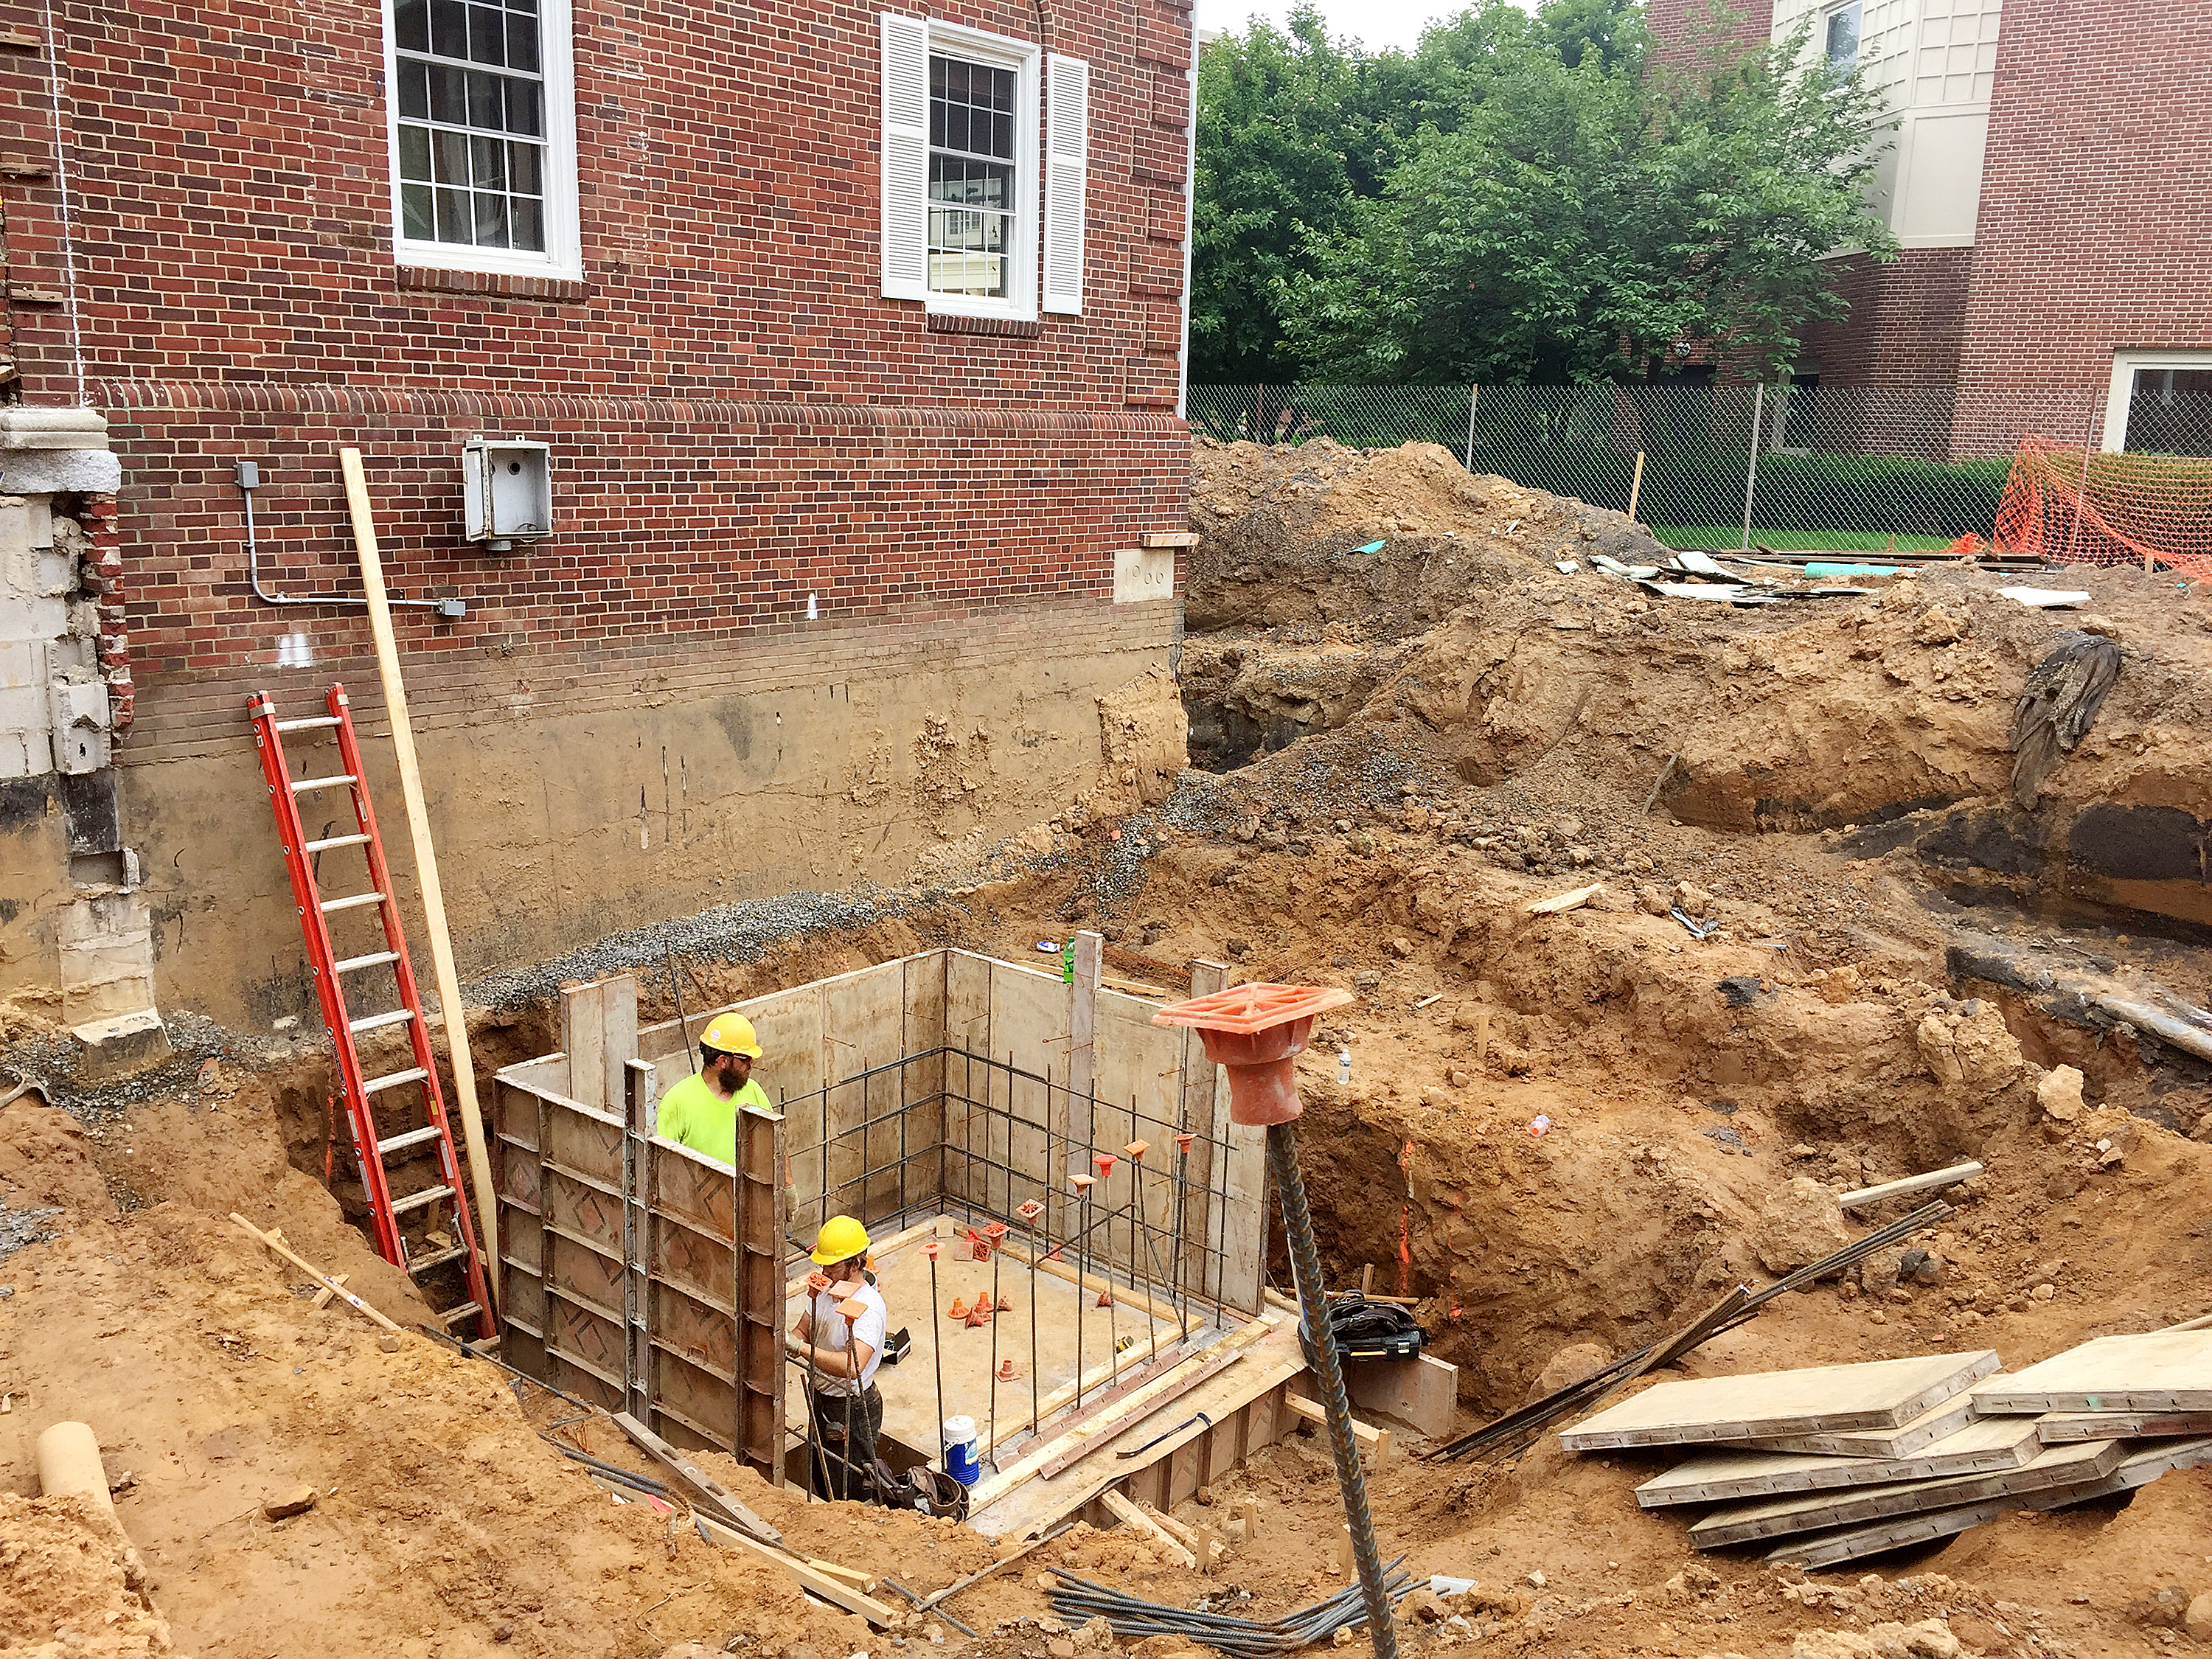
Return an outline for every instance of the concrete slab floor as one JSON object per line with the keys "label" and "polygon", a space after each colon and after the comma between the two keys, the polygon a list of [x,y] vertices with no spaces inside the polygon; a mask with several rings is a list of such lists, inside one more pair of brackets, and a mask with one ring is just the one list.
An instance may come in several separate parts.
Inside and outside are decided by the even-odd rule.
{"label": "concrete slab floor", "polygon": [[[908,1328],[914,1346],[906,1360],[880,1368],[876,1381],[884,1398],[884,1433],[933,1458],[939,1441],[934,1356],[942,1352],[945,1416],[973,1416],[981,1441],[989,1439],[994,1329],[998,1361],[1013,1360],[1016,1380],[997,1387],[997,1441],[1003,1461],[1011,1461],[1007,1449],[1031,1430],[1032,1374],[1048,1435],[1054,1412],[1051,1397],[1075,1379],[1077,1322],[1081,1322],[1086,1405],[1111,1386],[1108,1370],[1115,1337],[1123,1343],[1119,1368],[1124,1376],[1145,1361],[1149,1345],[1169,1347],[1180,1334],[1160,1286],[1151,1289],[1156,1316],[1137,1305],[1142,1285],[1117,1295],[1111,1308],[1097,1307],[1097,1293],[1010,1253],[985,1264],[968,1259],[964,1221],[955,1226],[937,1261],[937,1307],[931,1308],[929,1263],[921,1249],[930,1235],[915,1232],[877,1253],[878,1281],[888,1304],[890,1331]],[[945,1316],[956,1298],[966,1308],[993,1287],[995,1266],[1000,1295],[1012,1298],[1012,1311],[985,1326],[970,1327]],[[799,1435],[805,1432],[803,1371],[793,1367],[788,1420]],[[1206,1304],[1193,1303],[1188,1313],[1193,1332],[1218,1324]],[[787,1304],[787,1330],[805,1309],[804,1285],[794,1285]],[[1035,1306],[1037,1357],[1031,1353],[1031,1307]]]}

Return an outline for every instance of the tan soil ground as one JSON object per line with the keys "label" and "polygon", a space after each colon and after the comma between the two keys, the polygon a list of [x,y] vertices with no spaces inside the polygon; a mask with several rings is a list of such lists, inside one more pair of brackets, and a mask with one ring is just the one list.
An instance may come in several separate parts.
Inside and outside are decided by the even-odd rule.
{"label": "tan soil ground", "polygon": [[[1154,808],[1109,824],[1075,810],[1002,850],[978,882],[836,939],[797,939],[757,962],[690,963],[686,1006],[698,1007],[951,939],[1018,957],[1071,924],[1103,927],[1115,971],[1173,986],[1194,956],[1232,960],[1241,975],[1346,985],[1358,994],[1302,1065],[1304,1157],[1333,1282],[1373,1265],[1462,1370],[1464,1427],[1521,1402],[1577,1346],[1618,1354],[1702,1310],[1728,1284],[1764,1285],[1836,1218],[1793,1179],[1838,1190],[1973,1156],[1990,1167],[1929,1235],[1941,1283],[1899,1285],[1893,1258],[1783,1303],[1684,1362],[1697,1375],[1990,1346],[2017,1367],[2093,1334],[2149,1328],[2212,1309],[2212,1069],[2090,1013],[2039,974],[2205,999],[2212,969],[2175,877],[2135,894],[2163,914],[2105,908],[2068,857],[1998,871],[1942,848],[2060,824],[2100,802],[2196,813],[2212,795],[2212,600],[2122,571],[2082,576],[2127,665],[2089,738],[2051,777],[2039,818],[2004,806],[2011,699],[2064,619],[2021,611],[1976,571],[1922,574],[1869,599],[1754,612],[1660,604],[1601,577],[1553,571],[1559,550],[1650,549],[1620,518],[1461,473],[1445,453],[1201,448],[1188,641],[1182,678],[1200,725],[1224,706],[1300,739],[1224,777],[1187,773]],[[25,1100],[0,1110],[0,1207],[56,1210],[60,1236],[0,1261],[0,1639],[10,1651],[362,1656],[761,1654],[774,1659],[886,1659],[893,1644],[639,1504],[619,1504],[537,1437],[541,1428],[637,1467],[608,1430],[519,1402],[497,1370],[413,1339],[388,1353],[356,1314],[310,1309],[306,1285],[221,1218],[238,1207],[408,1322],[422,1311],[326,1191],[328,1066],[313,1053],[239,1049],[206,1073],[68,1116]],[[1409,1620],[1407,1650],[1818,1659],[1818,1633],[1937,1619],[1975,1655],[2087,1656],[2185,1651],[2193,1643],[2137,1617],[2160,1589],[2212,1589],[2212,1469],[2170,1475],[2125,1502],[2002,1520],[1942,1545],[1813,1577],[1689,1550],[1680,1520],[1638,1510],[1631,1491],[1663,1457],[1572,1457],[1549,1440],[1510,1467],[1395,1462],[1370,1485],[1385,1551],[1480,1583],[1464,1628]],[[1058,1565],[1176,1603],[1234,1585],[1264,1614],[1329,1594],[1340,1510],[1324,1448],[1302,1438],[1266,1453],[1211,1496],[1262,1499],[1264,1529],[1209,1579],[1165,1567],[1125,1535],[1079,1529],[953,1605],[984,1639],[906,1635],[912,1649],[1053,1659],[1036,1574]],[[984,1540],[920,1517],[800,1503],[710,1457],[702,1460],[804,1549],[933,1590],[990,1559]],[[142,1577],[68,1505],[31,1498],[35,1431],[68,1415],[100,1433]],[[556,1046],[550,1008],[471,1011],[486,1068]],[[2061,1062],[2084,1072],[2088,1109],[2069,1125],[2047,1119],[2034,1085]],[[1724,930],[1699,943],[1662,909],[1683,883],[1705,893]],[[1161,729],[1128,729],[1129,788],[1158,795]],[[1583,910],[1532,919],[1528,902],[1594,880],[1606,893]],[[321,1494],[308,1514],[271,1523],[258,1506],[305,1484]]]}

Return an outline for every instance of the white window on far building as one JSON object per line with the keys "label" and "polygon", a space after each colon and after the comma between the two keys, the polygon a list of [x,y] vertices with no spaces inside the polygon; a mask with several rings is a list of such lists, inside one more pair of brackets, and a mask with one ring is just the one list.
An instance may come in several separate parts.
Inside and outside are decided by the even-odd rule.
{"label": "white window on far building", "polygon": [[1831,66],[1840,72],[1848,72],[1856,66],[1859,50],[1863,0],[1848,0],[1846,3],[1827,9],[1823,19],[1823,39],[1826,58]]}
{"label": "white window on far building", "polygon": [[2212,458],[2212,351],[2128,351],[2115,354],[2102,444],[2104,450]]}
{"label": "white window on far building", "polygon": [[580,276],[568,0],[386,0],[386,85],[397,257],[401,264],[541,276]]}

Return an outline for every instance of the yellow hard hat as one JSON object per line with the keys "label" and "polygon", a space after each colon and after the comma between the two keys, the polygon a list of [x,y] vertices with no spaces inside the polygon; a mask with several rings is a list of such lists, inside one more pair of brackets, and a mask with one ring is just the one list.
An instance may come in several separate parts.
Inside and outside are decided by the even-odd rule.
{"label": "yellow hard hat", "polygon": [[701,1039],[702,1046],[723,1054],[739,1055],[757,1060],[763,1057],[751,1022],[741,1015],[726,1012],[711,1021]]}
{"label": "yellow hard hat", "polygon": [[834,1266],[865,1254],[869,1249],[871,1242],[863,1224],[850,1216],[841,1215],[831,1218],[821,1227],[811,1260],[823,1267]]}

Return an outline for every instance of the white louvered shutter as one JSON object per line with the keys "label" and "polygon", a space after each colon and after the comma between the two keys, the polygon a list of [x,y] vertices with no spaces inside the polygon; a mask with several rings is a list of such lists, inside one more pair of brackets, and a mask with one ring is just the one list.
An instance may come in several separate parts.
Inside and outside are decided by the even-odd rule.
{"label": "white louvered shutter", "polygon": [[928,290],[927,209],[929,137],[929,50],[927,22],[923,19],[884,12],[881,16],[883,105],[882,159],[882,294],[888,298],[926,300]]}
{"label": "white louvered shutter", "polygon": [[1048,312],[1079,314],[1083,310],[1089,75],[1087,61],[1055,55],[1047,56],[1048,140],[1045,149],[1045,211],[1042,307]]}

